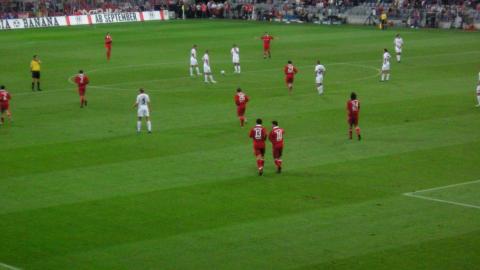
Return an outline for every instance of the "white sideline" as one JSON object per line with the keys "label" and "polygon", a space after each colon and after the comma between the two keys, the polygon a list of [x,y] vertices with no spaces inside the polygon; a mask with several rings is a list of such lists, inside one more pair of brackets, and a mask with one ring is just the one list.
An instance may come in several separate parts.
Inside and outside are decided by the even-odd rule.
{"label": "white sideline", "polygon": [[480,205],[475,205],[457,202],[453,201],[438,199],[431,197],[426,196],[418,195],[415,193],[420,193],[439,190],[450,188],[454,187],[467,185],[471,184],[480,183],[480,179],[477,180],[471,181],[470,181],[454,184],[427,189],[411,192],[403,193],[404,197],[405,196],[421,199],[438,202],[450,204],[465,207],[471,208],[480,209]]}
{"label": "white sideline", "polygon": [[23,270],[20,268],[18,268],[4,263],[0,262],[0,268],[3,268],[13,270]]}

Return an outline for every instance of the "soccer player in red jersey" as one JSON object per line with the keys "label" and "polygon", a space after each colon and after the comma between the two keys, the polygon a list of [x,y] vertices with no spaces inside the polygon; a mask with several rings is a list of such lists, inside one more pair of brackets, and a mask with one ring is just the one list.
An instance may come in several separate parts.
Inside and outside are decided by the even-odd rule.
{"label": "soccer player in red jersey", "polygon": [[78,87],[78,91],[80,98],[80,108],[82,108],[85,106],[87,106],[87,101],[85,96],[86,88],[87,84],[89,84],[89,79],[84,73],[82,69],[81,71],[80,69],[79,74],[76,75],[75,79],[75,83],[76,83]]}
{"label": "soccer player in red jersey", "polygon": [[11,117],[11,113],[9,109],[9,102],[11,98],[11,96],[7,90],[6,91],[5,86],[1,85],[3,86],[0,86],[0,124],[3,124],[5,120],[5,114],[6,114],[10,122],[12,121]]}
{"label": "soccer player in red jersey", "polygon": [[271,58],[270,46],[270,42],[274,39],[274,37],[270,35],[266,32],[265,32],[263,36],[261,38],[263,41],[263,45],[264,59],[266,59],[268,54],[268,57]]}
{"label": "soccer player in red jersey", "polygon": [[279,127],[277,121],[272,121],[273,128],[269,134],[269,139],[272,144],[272,146],[274,162],[277,168],[277,173],[281,173],[282,167],[282,158],[281,160],[283,150],[284,142],[284,129]]}
{"label": "soccer player in red jersey", "polygon": [[257,119],[256,122],[256,126],[251,129],[249,135],[249,137],[253,139],[254,154],[255,154],[257,162],[258,173],[260,176],[263,175],[264,162],[265,146],[265,141],[267,136],[267,132],[266,130],[262,125],[262,119]]}
{"label": "soccer player in red jersey", "polygon": [[245,112],[246,110],[246,106],[249,100],[249,97],[243,92],[241,88],[237,88],[237,92],[234,98],[236,106],[237,106],[237,115],[240,121],[241,128],[242,127],[244,127],[244,123],[246,122]]}
{"label": "soccer player in red jersey", "polygon": [[109,32],[107,32],[107,33],[104,39],[105,39],[105,44],[107,60],[110,60],[111,54],[112,42],[112,38]]}
{"label": "soccer player in red jersey", "polygon": [[292,93],[293,87],[294,77],[296,73],[297,75],[298,70],[297,69],[292,63],[293,62],[289,60],[287,64],[284,68],[285,77],[285,81],[287,85],[289,92],[290,95]]}
{"label": "soccer player in red jersey", "polygon": [[357,133],[358,140],[361,140],[360,129],[358,125],[359,118],[360,104],[359,99],[358,101],[356,93],[352,92],[350,100],[347,103],[347,110],[349,129],[349,139],[352,139],[353,127],[355,127],[356,135]]}

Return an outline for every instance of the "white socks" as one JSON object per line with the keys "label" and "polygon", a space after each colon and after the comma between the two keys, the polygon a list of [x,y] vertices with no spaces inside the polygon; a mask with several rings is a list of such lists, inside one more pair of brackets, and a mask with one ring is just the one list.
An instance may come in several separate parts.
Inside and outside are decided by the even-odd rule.
{"label": "white socks", "polygon": [[321,95],[323,94],[323,85],[321,85],[317,87],[318,94]]}
{"label": "white socks", "polygon": [[381,75],[381,81],[384,81],[385,79],[385,75],[383,72]]}
{"label": "white socks", "polygon": [[[199,68],[200,67],[195,67],[197,75],[201,75]],[[190,67],[190,76],[194,76],[193,71],[193,67]]]}
{"label": "white socks", "polygon": [[239,65],[234,65],[234,73],[240,73],[241,71],[241,69]]}
{"label": "white socks", "polygon": [[[147,128],[148,132],[151,132],[152,131],[152,127],[151,122],[150,120],[146,122],[147,126]],[[140,132],[141,130],[142,123],[141,121],[137,121],[137,132]]]}
{"label": "white socks", "polygon": [[189,70],[190,72],[190,76],[193,76],[193,69],[191,66]]}
{"label": "white socks", "polygon": [[386,76],[386,80],[388,81],[390,77],[390,73],[387,73]]}
{"label": "white socks", "polygon": [[477,106],[480,106],[480,96],[477,95],[477,99],[478,103]]}
{"label": "white socks", "polygon": [[196,69],[197,75],[201,75],[199,68],[200,67],[196,67]]}
{"label": "white socks", "polygon": [[398,55],[396,56],[397,62],[400,62],[400,57],[402,56]]}
{"label": "white socks", "polygon": [[217,82],[213,79],[213,75],[206,75],[205,73],[204,77],[205,75],[205,83],[206,83],[210,82],[208,80],[209,78],[212,83],[216,83]]}
{"label": "white socks", "polygon": [[383,81],[387,80],[388,81],[390,77],[390,74],[388,73],[386,74],[382,73],[381,76],[381,81]]}

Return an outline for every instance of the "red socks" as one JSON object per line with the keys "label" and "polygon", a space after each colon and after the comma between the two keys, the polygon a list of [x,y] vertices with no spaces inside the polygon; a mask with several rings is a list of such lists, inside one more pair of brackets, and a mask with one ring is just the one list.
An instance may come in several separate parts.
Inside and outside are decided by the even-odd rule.
{"label": "red socks", "polygon": [[257,159],[257,166],[259,170],[263,169],[264,165],[264,160],[263,159],[259,159],[258,161]]}
{"label": "red socks", "polygon": [[352,134],[353,132],[351,128],[349,130],[349,138],[352,139]]}
{"label": "red socks", "polygon": [[245,118],[243,117],[239,117],[241,126],[243,127],[244,126]]}

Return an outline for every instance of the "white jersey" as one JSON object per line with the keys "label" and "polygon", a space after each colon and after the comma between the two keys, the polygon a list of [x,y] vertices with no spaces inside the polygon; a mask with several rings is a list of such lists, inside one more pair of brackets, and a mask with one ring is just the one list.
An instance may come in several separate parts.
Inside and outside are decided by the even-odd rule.
{"label": "white jersey", "polygon": [[149,116],[149,109],[148,105],[150,102],[149,96],[145,93],[142,93],[138,95],[136,101],[138,105],[138,116],[141,117]]}
{"label": "white jersey", "polygon": [[383,55],[383,59],[382,70],[390,70],[390,61],[391,55],[387,52],[386,51]]}
{"label": "white jersey", "polygon": [[400,37],[396,37],[394,40],[395,51],[398,53],[402,51],[403,43],[404,43],[402,38]]}
{"label": "white jersey", "polygon": [[240,57],[239,53],[239,49],[238,47],[234,47],[231,49],[232,61],[234,63],[239,63],[239,59]]}
{"label": "white jersey", "polygon": [[480,82],[477,86],[476,90],[477,96],[480,96]]}
{"label": "white jersey", "polygon": [[320,64],[317,64],[315,67],[316,83],[322,83],[323,81],[323,77],[324,73],[326,70],[324,66]]}
{"label": "white jersey", "polygon": [[204,56],[202,58],[203,63],[203,67],[204,73],[211,73],[210,65],[209,56],[208,54],[204,54]]}
{"label": "white jersey", "polygon": [[190,64],[191,66],[195,66],[198,65],[197,57],[197,53],[195,48],[192,48],[191,51],[190,60]]}

